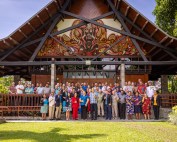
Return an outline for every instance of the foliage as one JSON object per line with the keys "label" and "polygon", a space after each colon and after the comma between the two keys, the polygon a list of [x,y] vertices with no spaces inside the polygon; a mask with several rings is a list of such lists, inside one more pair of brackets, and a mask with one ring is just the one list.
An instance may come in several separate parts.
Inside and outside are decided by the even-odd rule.
{"label": "foliage", "polygon": [[171,122],[176,125],[177,125],[177,105],[172,108],[172,112],[169,114],[169,118],[170,122]]}
{"label": "foliage", "polygon": [[170,93],[177,93],[177,75],[169,75],[168,78],[168,89]]}
{"label": "foliage", "polygon": [[19,123],[7,123],[1,124],[0,131],[0,136],[1,142],[15,142],[19,141],[30,142],[133,142],[163,142],[167,141],[172,142],[177,141],[177,127],[166,122],[52,122],[48,123],[44,122],[44,123],[39,122],[29,123],[31,122],[26,123],[22,123],[18,122]]}
{"label": "foliage", "polygon": [[11,84],[13,82],[14,78],[13,76],[4,76],[6,77],[1,77],[0,80],[0,93],[8,93],[8,88]]}
{"label": "foliage", "polygon": [[153,13],[156,17],[156,19],[155,23],[161,28],[169,34],[173,36],[177,37],[177,0],[156,0],[156,6],[153,12]]}

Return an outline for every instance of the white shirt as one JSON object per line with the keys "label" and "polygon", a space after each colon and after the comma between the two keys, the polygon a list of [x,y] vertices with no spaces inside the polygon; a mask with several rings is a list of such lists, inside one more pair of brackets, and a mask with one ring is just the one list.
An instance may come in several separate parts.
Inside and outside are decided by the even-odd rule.
{"label": "white shirt", "polygon": [[156,88],[155,86],[148,86],[146,89],[147,96],[150,98],[152,98],[153,94],[154,95]]}
{"label": "white shirt", "polygon": [[17,94],[23,94],[24,86],[22,85],[18,85],[16,86]]}
{"label": "white shirt", "polygon": [[54,96],[50,96],[49,99],[49,106],[54,106],[55,104],[55,97]]}

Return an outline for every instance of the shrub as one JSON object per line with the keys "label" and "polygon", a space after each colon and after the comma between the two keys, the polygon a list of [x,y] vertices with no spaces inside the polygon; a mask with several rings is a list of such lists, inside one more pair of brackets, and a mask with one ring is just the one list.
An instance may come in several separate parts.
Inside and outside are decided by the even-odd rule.
{"label": "shrub", "polygon": [[169,121],[176,125],[177,125],[177,105],[173,107],[172,110],[172,111],[169,115]]}

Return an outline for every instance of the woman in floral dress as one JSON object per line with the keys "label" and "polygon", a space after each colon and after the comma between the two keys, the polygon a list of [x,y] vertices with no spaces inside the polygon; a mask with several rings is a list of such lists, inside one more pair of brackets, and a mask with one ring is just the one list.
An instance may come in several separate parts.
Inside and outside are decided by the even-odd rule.
{"label": "woman in floral dress", "polygon": [[144,115],[145,120],[146,119],[150,119],[151,111],[150,112],[151,108],[151,101],[149,97],[148,97],[146,93],[145,93],[143,98],[142,101],[142,111]]}
{"label": "woman in floral dress", "polygon": [[133,113],[134,115],[134,98],[131,91],[128,91],[126,97],[126,108],[128,119],[131,120],[132,118]]}

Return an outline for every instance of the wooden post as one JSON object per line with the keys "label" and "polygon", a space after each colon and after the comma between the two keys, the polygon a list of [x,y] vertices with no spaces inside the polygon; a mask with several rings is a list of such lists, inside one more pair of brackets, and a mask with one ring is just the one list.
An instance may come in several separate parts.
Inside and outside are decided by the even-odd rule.
{"label": "wooden post", "polygon": [[122,63],[120,66],[120,77],[121,83],[121,87],[124,87],[125,83],[125,64]]}
{"label": "wooden post", "polygon": [[170,93],[168,91],[168,75],[161,75],[161,88],[162,94]]}
{"label": "wooden post", "polygon": [[[55,84],[56,74],[56,65],[55,64],[51,64],[51,89],[54,89],[55,88]],[[54,58],[51,59],[54,61]]]}

